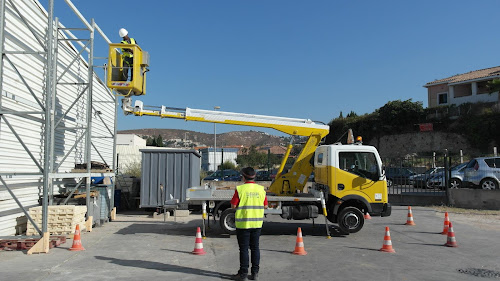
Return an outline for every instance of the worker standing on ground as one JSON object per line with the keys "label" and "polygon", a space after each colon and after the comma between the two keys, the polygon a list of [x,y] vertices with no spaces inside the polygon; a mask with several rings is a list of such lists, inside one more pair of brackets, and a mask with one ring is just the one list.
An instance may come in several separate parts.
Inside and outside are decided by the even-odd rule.
{"label": "worker standing on ground", "polygon": [[[256,174],[255,170],[251,167],[245,167],[241,171],[245,184],[237,186],[233,197],[231,201],[231,207],[236,209],[235,220],[240,259],[240,268],[237,274],[233,276],[233,280],[247,280],[247,276],[249,280],[258,280],[260,257],[259,240],[263,223],[264,210],[268,205],[266,194],[264,187],[255,183],[254,181]],[[248,277],[249,257],[248,250],[250,246],[251,254],[251,275]]]}
{"label": "worker standing on ground", "polygon": [[[123,66],[123,81],[127,81],[128,80],[128,76],[129,68],[131,73],[130,81],[134,80],[133,79],[133,51],[132,49],[122,48]],[[128,31],[126,29],[122,28],[119,31],[119,36],[123,38],[122,39],[121,44],[137,44],[137,43],[134,38],[130,38],[128,35]]]}

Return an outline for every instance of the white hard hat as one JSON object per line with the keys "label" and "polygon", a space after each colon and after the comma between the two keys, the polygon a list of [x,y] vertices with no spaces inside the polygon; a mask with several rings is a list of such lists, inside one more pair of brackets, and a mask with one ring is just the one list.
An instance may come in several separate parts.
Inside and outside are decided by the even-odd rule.
{"label": "white hard hat", "polygon": [[120,37],[124,37],[128,35],[128,31],[126,29],[122,28],[119,30],[119,35]]}

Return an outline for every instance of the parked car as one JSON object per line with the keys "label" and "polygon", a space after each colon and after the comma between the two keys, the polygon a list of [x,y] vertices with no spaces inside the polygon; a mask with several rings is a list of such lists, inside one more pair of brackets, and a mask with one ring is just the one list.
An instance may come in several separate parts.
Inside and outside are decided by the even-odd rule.
{"label": "parked car", "polygon": [[500,183],[500,157],[479,157],[471,160],[467,165],[465,169],[464,176],[464,182],[469,186],[475,187],[479,187],[486,190],[499,189]]}
{"label": "parked car", "polygon": [[385,174],[388,186],[392,186],[394,184],[400,184],[404,185],[409,184],[409,177],[416,174],[414,172],[408,168],[398,167],[388,167],[386,168],[385,169]]}
{"label": "parked car", "polygon": [[409,177],[409,183],[414,186],[412,187],[417,187],[426,188],[427,186],[427,181],[437,173],[443,173],[445,168],[441,167],[434,167],[436,168],[431,168],[424,172],[425,173],[413,175]]}
{"label": "parked car", "polygon": [[204,178],[203,180],[208,181],[241,181],[242,177],[239,171],[228,169],[223,171],[219,170],[218,170],[212,174]]}
{"label": "parked car", "polygon": [[[467,163],[461,163],[451,168],[451,176],[449,180],[450,188],[458,188],[462,187],[462,184],[464,176],[464,171],[467,165]],[[443,172],[439,172],[435,174],[432,178],[427,181],[427,187],[432,188],[438,188],[443,189],[445,186],[445,177],[444,170]]]}
{"label": "parked car", "polygon": [[271,181],[271,172],[266,170],[261,170],[256,172],[256,181]]}

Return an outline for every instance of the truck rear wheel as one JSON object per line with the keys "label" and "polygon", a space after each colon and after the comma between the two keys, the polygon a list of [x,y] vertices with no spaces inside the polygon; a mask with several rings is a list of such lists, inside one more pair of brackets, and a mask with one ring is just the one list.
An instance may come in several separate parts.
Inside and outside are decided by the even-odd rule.
{"label": "truck rear wheel", "polygon": [[354,207],[346,207],[339,213],[338,218],[338,224],[341,231],[348,234],[351,233],[355,233],[361,230],[364,224],[364,217],[362,212],[358,208]]}
{"label": "truck rear wheel", "polygon": [[221,213],[220,218],[220,225],[224,232],[228,233],[229,234],[235,234],[236,232],[235,219],[235,214],[236,210],[232,208],[228,208]]}

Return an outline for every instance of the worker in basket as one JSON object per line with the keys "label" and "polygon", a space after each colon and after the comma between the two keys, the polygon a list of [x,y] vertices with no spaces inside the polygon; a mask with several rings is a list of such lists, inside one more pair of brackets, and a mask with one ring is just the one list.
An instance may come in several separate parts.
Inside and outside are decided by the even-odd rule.
{"label": "worker in basket", "polygon": [[[263,223],[264,210],[268,205],[266,194],[264,187],[255,183],[256,171],[251,167],[245,167],[241,171],[245,184],[237,186],[233,197],[231,201],[231,207],[236,208],[235,219],[237,237],[239,248],[240,264],[240,268],[237,274],[232,277],[235,280],[258,280],[260,257],[259,240]],[[251,252],[251,275],[248,277],[249,257],[248,248]]]}
{"label": "worker in basket", "polygon": [[[130,80],[131,82],[133,79],[133,56],[134,58],[133,49],[123,48],[120,50],[122,51],[123,65],[122,63],[123,69],[123,81],[127,81],[128,78],[129,68],[131,73]],[[123,44],[137,44],[137,42],[134,38],[130,38],[128,35],[128,31],[126,29],[122,28],[119,31],[119,35],[123,40],[120,42]]]}

